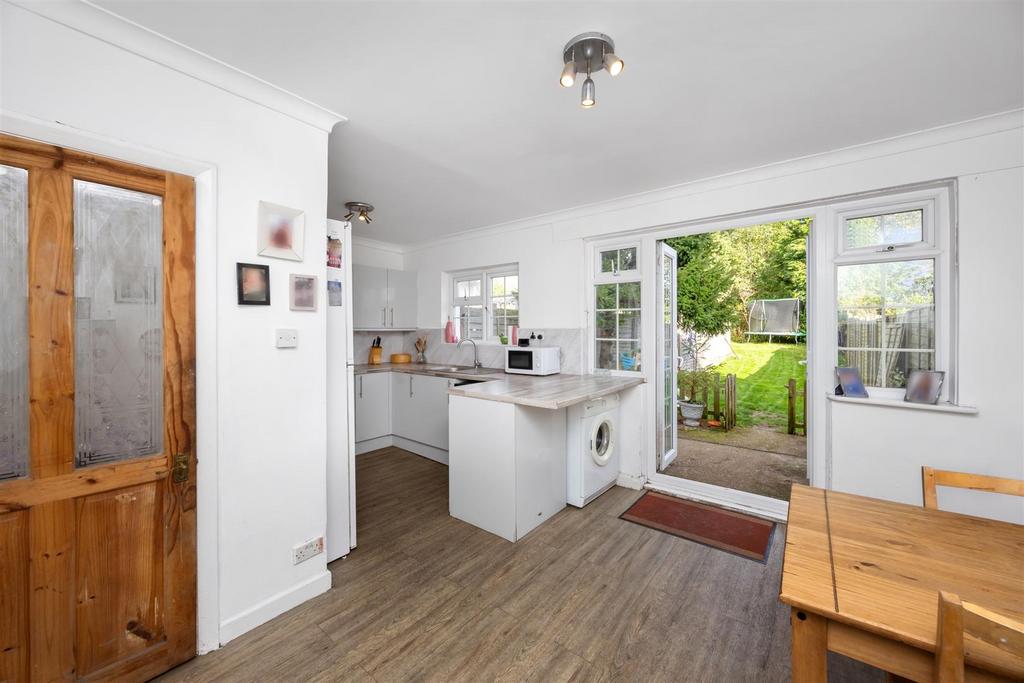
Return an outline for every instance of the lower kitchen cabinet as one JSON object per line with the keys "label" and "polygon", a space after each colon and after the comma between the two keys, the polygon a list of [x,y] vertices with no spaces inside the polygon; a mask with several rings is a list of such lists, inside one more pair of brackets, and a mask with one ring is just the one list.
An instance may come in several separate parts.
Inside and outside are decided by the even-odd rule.
{"label": "lower kitchen cabinet", "polygon": [[391,388],[391,372],[359,374],[355,378],[355,438],[356,442],[387,436],[392,433],[392,413],[390,404]]}
{"label": "lower kitchen cabinet", "polygon": [[400,373],[392,373],[391,384],[391,411],[392,431],[394,435],[443,450],[448,450],[448,389],[451,383],[447,378]]}

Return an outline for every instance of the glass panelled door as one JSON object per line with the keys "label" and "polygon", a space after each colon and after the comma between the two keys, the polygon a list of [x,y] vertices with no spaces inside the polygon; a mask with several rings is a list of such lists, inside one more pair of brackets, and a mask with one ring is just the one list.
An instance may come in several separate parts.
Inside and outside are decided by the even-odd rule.
{"label": "glass panelled door", "polygon": [[677,326],[677,252],[671,247],[663,242],[658,244],[658,272],[660,276],[658,303],[658,393],[661,404],[659,415],[658,471],[661,471],[673,461],[677,454],[676,424],[677,388],[676,376],[678,361]]}
{"label": "glass panelled door", "polygon": [[194,179],[2,135],[0,137],[0,443],[0,681],[101,680],[148,680],[195,655],[196,563],[194,268]]}

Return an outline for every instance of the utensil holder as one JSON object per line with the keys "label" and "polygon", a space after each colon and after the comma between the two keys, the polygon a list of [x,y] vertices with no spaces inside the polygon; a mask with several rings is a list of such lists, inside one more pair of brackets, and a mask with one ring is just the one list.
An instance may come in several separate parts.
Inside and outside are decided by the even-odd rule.
{"label": "utensil holder", "polygon": [[381,364],[382,360],[382,347],[371,347],[369,350],[368,364],[374,365]]}

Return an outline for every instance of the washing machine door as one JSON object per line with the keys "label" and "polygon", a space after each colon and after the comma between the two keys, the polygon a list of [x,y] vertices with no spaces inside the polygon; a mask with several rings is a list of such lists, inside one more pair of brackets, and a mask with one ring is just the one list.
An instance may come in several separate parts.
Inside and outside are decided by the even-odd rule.
{"label": "washing machine door", "polygon": [[602,418],[595,421],[590,436],[590,456],[595,464],[602,467],[607,465],[613,455],[615,446],[614,439],[614,428],[611,418]]}

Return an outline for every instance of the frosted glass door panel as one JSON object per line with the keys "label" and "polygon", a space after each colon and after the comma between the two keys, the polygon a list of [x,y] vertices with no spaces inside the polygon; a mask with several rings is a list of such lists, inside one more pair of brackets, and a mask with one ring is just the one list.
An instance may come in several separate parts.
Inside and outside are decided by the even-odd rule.
{"label": "frosted glass door panel", "polygon": [[28,174],[24,169],[0,165],[0,322],[0,434],[0,480],[27,475],[29,414],[28,385],[28,350],[29,346],[27,301],[28,285],[27,263],[28,203]]}
{"label": "frosted glass door panel", "polygon": [[163,413],[162,356],[163,331],[162,270],[162,201],[156,196],[83,181],[74,182],[75,304],[76,315],[75,364],[77,466],[120,461],[162,452]]}

